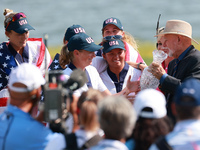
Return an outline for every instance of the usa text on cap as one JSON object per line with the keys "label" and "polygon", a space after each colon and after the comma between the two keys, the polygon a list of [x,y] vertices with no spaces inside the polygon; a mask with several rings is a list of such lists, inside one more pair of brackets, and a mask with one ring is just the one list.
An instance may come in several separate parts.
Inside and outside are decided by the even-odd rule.
{"label": "usa text on cap", "polygon": [[93,39],[91,39],[93,38],[84,33],[79,33],[81,34],[77,34],[71,37],[67,45],[69,51],[80,50],[84,50],[92,52],[97,51],[103,47],[99,45],[97,45],[95,44]]}
{"label": "usa text on cap", "polygon": [[29,24],[25,14],[23,13],[18,13],[16,14],[15,14],[5,28],[7,32],[8,31],[12,30],[14,31],[21,34],[30,30],[34,30],[35,29],[31,26]]}
{"label": "usa text on cap", "polygon": [[121,30],[123,30],[123,27],[120,20],[118,18],[110,17],[112,18],[108,18],[103,22],[103,26],[102,30],[104,30],[104,29],[107,25],[112,24],[119,28]]}

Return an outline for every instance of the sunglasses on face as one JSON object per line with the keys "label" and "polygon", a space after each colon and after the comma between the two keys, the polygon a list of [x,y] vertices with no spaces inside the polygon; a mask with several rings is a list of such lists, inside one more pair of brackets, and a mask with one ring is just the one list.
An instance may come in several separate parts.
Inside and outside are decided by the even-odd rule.
{"label": "sunglasses on face", "polygon": [[117,39],[122,39],[122,36],[120,35],[115,35],[111,36],[107,36],[103,38],[106,40]]}
{"label": "sunglasses on face", "polygon": [[20,13],[15,14],[11,19],[7,25],[6,27],[6,31],[11,22],[15,22],[17,20],[21,18],[26,18],[26,15],[24,13],[20,12]]}
{"label": "sunglasses on face", "polygon": [[156,47],[158,48],[158,46],[162,46],[162,43],[156,43]]}

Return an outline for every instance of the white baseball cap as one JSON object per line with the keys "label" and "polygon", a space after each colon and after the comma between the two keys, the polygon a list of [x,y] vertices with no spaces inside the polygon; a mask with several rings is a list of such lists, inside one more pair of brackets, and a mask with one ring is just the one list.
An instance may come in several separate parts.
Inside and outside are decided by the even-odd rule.
{"label": "white baseball cap", "polygon": [[[35,65],[27,63],[24,63],[19,66],[13,69],[10,74],[8,84],[8,86],[11,91],[20,92],[29,92],[33,90],[38,88],[45,83],[45,79],[44,79],[40,70]],[[26,88],[20,87],[16,87],[12,85],[15,83],[21,83],[27,86]]]}
{"label": "white baseball cap", "polygon": [[[137,117],[150,118],[161,118],[165,116],[166,116],[167,111],[166,110],[166,100],[164,94],[154,89],[146,89],[141,91],[136,95],[136,97],[133,106],[136,111]],[[143,109],[147,107],[148,107],[152,109],[152,112],[143,110]]]}

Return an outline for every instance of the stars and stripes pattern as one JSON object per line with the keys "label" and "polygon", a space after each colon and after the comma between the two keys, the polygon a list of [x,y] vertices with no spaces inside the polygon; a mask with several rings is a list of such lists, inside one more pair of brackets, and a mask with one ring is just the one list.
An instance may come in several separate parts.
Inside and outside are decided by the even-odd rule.
{"label": "stars and stripes pattern", "polygon": [[[18,65],[15,59],[11,53],[8,49],[8,42],[4,42],[0,44],[0,107],[5,106],[5,104],[9,96],[9,94],[7,90],[7,86],[9,78],[9,76],[12,70]],[[48,67],[51,63],[52,62],[51,57],[43,42],[42,38],[31,38],[27,41],[29,53],[29,63],[31,63],[37,66],[41,71],[44,74],[46,66]]]}
{"label": "stars and stripes pattern", "polygon": [[0,44],[0,108],[2,107],[4,110],[3,106],[4,108],[7,104],[7,100],[9,96],[8,89],[7,91],[7,86],[9,78],[9,75],[12,70],[17,66],[17,64],[14,59],[14,58],[10,52],[11,51],[8,51],[7,47],[7,43],[5,42]]}
{"label": "stars and stripes pattern", "polygon": [[[65,70],[60,66],[59,62],[59,58],[60,54],[58,53],[57,53],[54,58],[48,69],[49,71],[52,70]],[[40,102],[41,100],[43,103],[44,99],[44,93],[42,90]]]}
{"label": "stars and stripes pattern", "polygon": [[7,47],[7,43],[5,42],[3,43],[1,43],[0,46],[0,90],[4,89],[7,85],[9,79],[9,75],[13,68],[14,69],[17,65],[17,64],[14,59],[14,58],[10,52],[11,51],[8,51]]}
{"label": "stars and stripes pattern", "polygon": [[61,56],[57,53],[54,58],[50,66],[49,65],[49,70],[62,70],[64,69],[60,66],[59,61],[59,56]]}

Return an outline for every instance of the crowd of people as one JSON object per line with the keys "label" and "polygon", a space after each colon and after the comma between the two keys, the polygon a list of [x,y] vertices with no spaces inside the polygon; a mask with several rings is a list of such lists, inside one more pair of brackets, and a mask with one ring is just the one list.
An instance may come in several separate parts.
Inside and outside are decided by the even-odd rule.
{"label": "crowd of people", "polygon": [[[148,71],[159,80],[159,86],[155,89],[151,88],[140,90],[140,78],[146,65],[137,48],[137,44],[135,40],[128,32],[124,31],[121,21],[117,18],[111,17],[104,20],[102,28],[102,42],[97,45],[81,25],[73,25],[67,28],[64,35],[62,48],[60,52],[56,54],[52,61],[50,55],[41,38],[29,38],[29,31],[34,29],[28,22],[26,15],[22,12],[16,13],[9,9],[5,9],[4,12],[5,19],[4,23],[5,31],[8,41],[0,44],[0,126],[0,149],[5,150],[24,149],[45,150],[66,149],[74,150],[79,149],[104,150],[108,149],[117,150],[155,150],[159,149],[180,150],[200,150],[200,94],[199,90],[200,86],[200,52],[192,45],[192,41],[198,44],[192,37],[192,27],[188,22],[180,20],[167,20],[165,27],[157,28],[156,35],[157,40],[156,44],[156,48],[168,54],[168,57],[160,64],[153,62],[148,66]],[[57,121],[61,118],[44,123],[45,110],[41,107],[40,102],[45,103],[45,98],[41,100],[41,96],[44,90],[46,72],[60,71],[65,80],[69,80],[72,73],[78,69],[82,70],[87,79],[78,89],[70,92],[72,94],[65,104],[67,109],[67,116],[64,121]],[[58,101],[55,97],[54,101]],[[53,88],[60,88],[55,86]]]}

